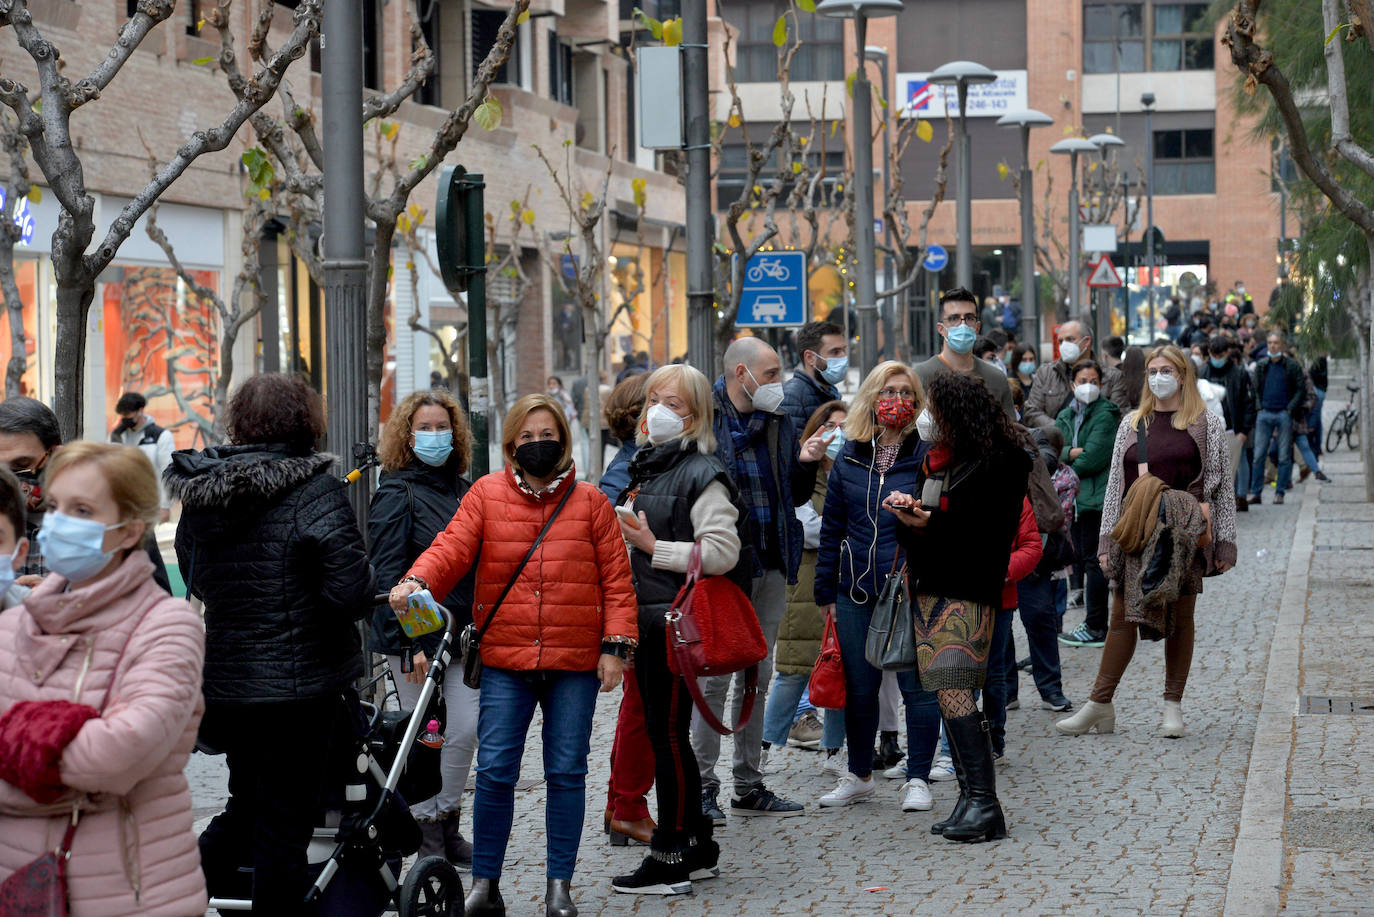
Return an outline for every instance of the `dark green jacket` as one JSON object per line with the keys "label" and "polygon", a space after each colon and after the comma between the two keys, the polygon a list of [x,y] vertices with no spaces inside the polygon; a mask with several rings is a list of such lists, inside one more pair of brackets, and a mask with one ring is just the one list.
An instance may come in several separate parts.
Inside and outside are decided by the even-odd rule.
{"label": "dark green jacket", "polygon": [[1065,444],[1061,452],[1061,461],[1068,463],[1080,480],[1080,491],[1075,504],[1077,511],[1101,511],[1111,464],[1115,438],[1121,420],[1121,410],[1115,403],[1104,397],[1100,397],[1088,407],[1078,432],[1077,445],[1085,450],[1071,461],[1068,454],[1074,446],[1075,409],[1073,401],[1058,414],[1056,424],[1064,436]]}

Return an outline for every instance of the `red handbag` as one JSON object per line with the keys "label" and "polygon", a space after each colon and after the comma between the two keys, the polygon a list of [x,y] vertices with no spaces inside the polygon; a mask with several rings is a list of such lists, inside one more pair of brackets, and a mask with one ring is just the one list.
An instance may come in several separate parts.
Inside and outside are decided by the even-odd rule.
{"label": "red handbag", "polygon": [[[723,735],[738,733],[748,723],[757,697],[758,663],[767,657],[768,649],[751,599],[726,576],[702,576],[700,546],[693,544],[685,583],[665,615],[669,669],[684,678],[691,696],[702,718],[710,727]],[[730,674],[738,671],[745,671],[744,699],[738,722],[732,730],[723,725],[708,706],[698,684],[698,678]]]}
{"label": "red handbag", "polygon": [[846,704],[846,692],[844,670],[834,615],[827,612],[820,650],[808,683],[810,702],[817,707],[827,709],[843,709]]}
{"label": "red handbag", "polygon": [[70,823],[59,846],[14,872],[0,886],[0,917],[68,917],[68,905],[66,868],[77,823],[79,810],[74,806]]}

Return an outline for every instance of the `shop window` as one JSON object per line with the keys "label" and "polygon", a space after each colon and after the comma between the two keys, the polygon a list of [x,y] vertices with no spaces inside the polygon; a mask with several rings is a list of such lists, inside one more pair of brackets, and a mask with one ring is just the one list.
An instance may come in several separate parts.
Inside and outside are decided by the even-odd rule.
{"label": "shop window", "polygon": [[[735,45],[735,79],[740,82],[776,82],[778,78],[778,48],[773,44],[772,35],[777,19],[793,7],[782,0],[722,0],[718,5],[722,18],[740,30]],[[844,42],[844,25],[842,20],[797,10],[796,31],[801,43],[792,60],[790,76],[793,81],[832,81],[845,79]]]}
{"label": "shop window", "polygon": [[1215,192],[1214,130],[1208,129],[1154,131],[1154,194],[1210,194]]}

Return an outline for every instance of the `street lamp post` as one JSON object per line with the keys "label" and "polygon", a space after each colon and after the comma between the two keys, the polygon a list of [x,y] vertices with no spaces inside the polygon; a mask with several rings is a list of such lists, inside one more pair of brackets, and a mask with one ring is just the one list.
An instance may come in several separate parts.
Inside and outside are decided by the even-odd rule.
{"label": "street lamp post", "polygon": [[716,321],[715,290],[712,268],[713,223],[710,173],[711,161],[708,32],[705,0],[684,0],[681,6],[684,109],[686,150],[685,209],[687,255],[688,345],[689,361],[710,378],[717,373],[715,338]]}
{"label": "street lamp post", "polygon": [[[1109,155],[1116,148],[1124,146],[1124,142],[1118,135],[1104,132],[1090,136],[1088,140],[1098,148],[1102,173],[1100,177],[1100,184],[1104,195],[1110,194],[1110,187],[1107,177],[1107,168]],[[1102,342],[1110,334],[1110,308],[1103,308],[1101,304],[1104,299],[1110,302],[1113,293],[1095,291],[1093,295],[1095,300],[1096,322],[1095,339]],[[1094,213],[1095,221],[1102,219],[1102,215]]]}
{"label": "street lamp post", "polygon": [[[864,58],[877,62],[880,70],[882,91],[888,102],[883,111],[884,129],[881,147],[882,155],[884,231],[889,241],[896,242],[895,227],[890,226],[886,214],[886,207],[891,191],[890,149],[892,142],[892,131],[891,120],[893,107],[892,86],[889,79],[888,54],[885,48],[869,45],[864,48]],[[899,330],[905,334],[904,310],[902,314],[903,321],[898,321],[893,317],[897,310],[897,300],[893,297],[888,297],[884,308],[879,310],[889,357],[895,358],[902,351],[894,334]],[[884,291],[890,291],[894,283],[892,275],[892,255],[885,251],[883,258]]]}
{"label": "street lamp post", "polygon": [[1080,255],[1081,233],[1078,186],[1077,182],[1078,172],[1077,165],[1079,153],[1096,153],[1099,147],[1084,138],[1066,138],[1049,147],[1051,153],[1069,155],[1071,170],[1069,194],[1069,219],[1070,227],[1068,275],[1070,296],[1069,317],[1074,320],[1080,319],[1080,297],[1081,275]]}
{"label": "street lamp post", "polygon": [[1155,237],[1153,217],[1153,197],[1154,177],[1153,136],[1151,126],[1151,119],[1156,98],[1153,93],[1147,92],[1141,95],[1141,105],[1145,115],[1145,156],[1147,208],[1146,226],[1147,298],[1150,320],[1151,343],[1157,334],[1155,298],[1154,291],[1154,245]]}
{"label": "street lamp post", "polygon": [[996,79],[996,74],[986,66],[970,61],[954,61],[941,66],[927,76],[928,82],[935,85],[956,85],[959,114],[957,137],[959,161],[957,188],[957,284],[966,289],[972,289],[971,218],[971,144],[967,128],[967,103],[968,87],[972,84],[990,83]]}
{"label": "street lamp post", "polygon": [[852,18],[854,22],[857,63],[857,73],[853,84],[852,103],[856,254],[855,303],[860,325],[860,358],[862,373],[868,373],[877,363],[877,326],[873,167],[870,85],[866,76],[865,45],[867,19],[895,15],[903,9],[902,0],[822,0],[817,6],[817,12],[835,18]]}
{"label": "street lamp post", "polygon": [[999,126],[1020,128],[1023,155],[1020,179],[1021,250],[1020,254],[1021,298],[1026,336],[1036,349],[1036,356],[1039,357],[1040,331],[1038,296],[1034,267],[1035,245],[1033,177],[1029,155],[1030,132],[1032,128],[1053,124],[1051,116],[1037,110],[1030,109],[1002,116],[997,122]]}

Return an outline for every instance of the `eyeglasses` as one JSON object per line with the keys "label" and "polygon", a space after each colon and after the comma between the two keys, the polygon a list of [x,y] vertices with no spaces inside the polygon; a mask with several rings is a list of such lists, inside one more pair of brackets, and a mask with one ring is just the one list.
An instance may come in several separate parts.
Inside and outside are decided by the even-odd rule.
{"label": "eyeglasses", "polygon": [[900,391],[892,388],[885,388],[879,392],[879,397],[885,399],[896,398],[900,398],[905,401],[914,402],[916,397],[914,391],[904,390]]}
{"label": "eyeglasses", "polygon": [[842,422],[826,421],[820,425],[820,430],[828,432],[837,429],[842,426]]}
{"label": "eyeglasses", "polygon": [[967,313],[960,315],[954,315],[948,316],[943,319],[943,323],[947,326],[952,327],[962,324],[975,324],[978,320],[978,316],[974,313]]}
{"label": "eyeglasses", "polygon": [[1175,371],[1171,368],[1152,368],[1148,370],[1148,376],[1152,378],[1158,376],[1171,376],[1176,375]]}

